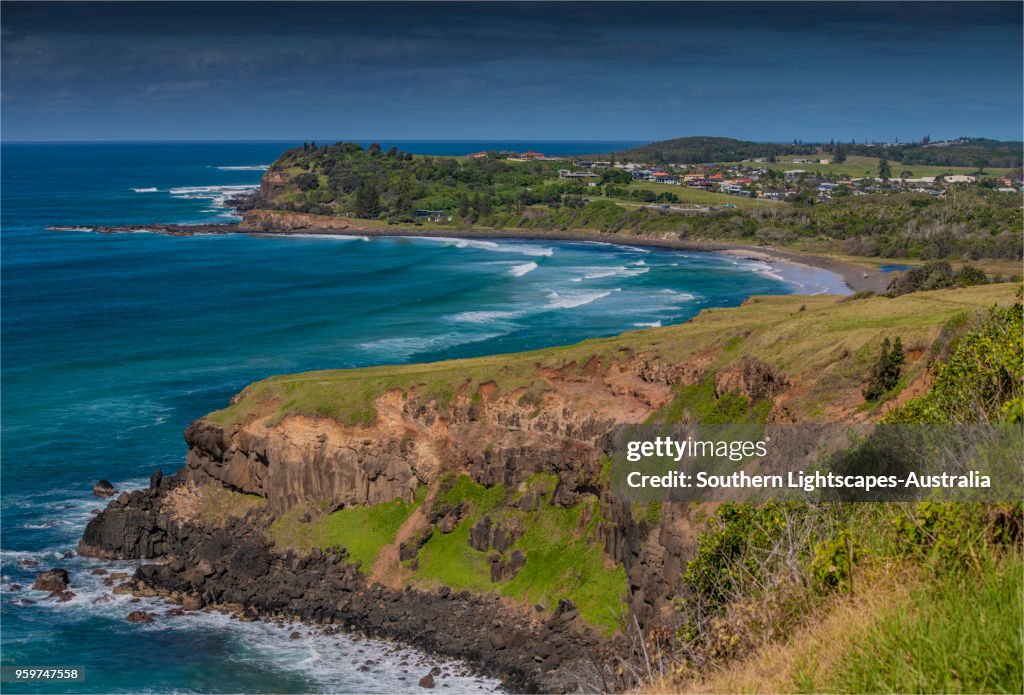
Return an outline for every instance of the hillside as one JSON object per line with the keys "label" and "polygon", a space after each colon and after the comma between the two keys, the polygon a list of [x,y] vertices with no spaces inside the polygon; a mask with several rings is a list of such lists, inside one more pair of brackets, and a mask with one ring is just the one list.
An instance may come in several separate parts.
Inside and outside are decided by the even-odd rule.
{"label": "hillside", "polygon": [[[977,528],[982,539],[993,536],[974,516],[935,520],[908,506],[909,526],[894,527],[886,505],[725,505],[718,509],[674,503],[629,504],[612,494],[603,446],[612,425],[649,422],[871,422],[928,390],[939,361],[958,358],[958,343],[985,351],[993,342],[965,339],[989,306],[1013,303],[1016,286],[1004,284],[907,294],[896,298],[754,297],[739,308],[707,310],[685,324],[533,352],[426,364],[315,372],[271,378],[249,386],[225,408],[194,422],[185,433],[190,450],[182,473],[117,501],[88,525],[79,552],[103,557],[164,558],[170,562],[140,567],[129,587],[136,592],[165,594],[191,605],[221,605],[244,616],[294,616],[404,641],[463,659],[510,678],[517,688],[553,691],[632,688],[652,678],[650,650],[660,650],[658,673],[671,662],[686,665],[666,687],[674,688],[781,638],[847,604],[847,544],[829,539],[857,532],[859,574],[892,571],[900,562],[917,573],[918,524],[949,523],[958,535]],[[873,403],[862,395],[885,339],[906,346],[898,379]],[[731,574],[729,562],[748,562],[764,545],[786,541],[799,563],[747,565],[742,575]],[[970,674],[975,687],[1015,681],[1014,669],[998,676]],[[1017,344],[1007,364],[1012,385],[1024,375]],[[751,594],[766,579],[796,583]],[[1012,553],[992,573],[1011,586],[1019,586],[1004,573]],[[772,602],[763,613],[747,611],[753,599]],[[1015,517],[992,517],[1009,519],[1009,543],[1019,539]]]}
{"label": "hillside", "polygon": [[[405,234],[427,225],[432,229],[522,232],[547,231],[571,235],[575,231],[594,232],[626,238],[647,237],[701,243],[712,239],[735,243],[784,245],[811,251],[873,257],[965,260],[1022,258],[1024,247],[1019,231],[1024,221],[1019,197],[980,187],[959,190],[945,198],[916,192],[852,196],[848,191],[824,202],[815,197],[813,184],[807,184],[793,203],[726,195],[687,187],[633,180],[629,173],[609,166],[587,180],[559,178],[559,170],[574,166],[562,161],[515,161],[495,156],[472,158],[416,156],[396,150],[364,149],[350,142],[325,146],[307,145],[287,151],[266,172],[258,195],[243,204],[246,227],[265,230],[289,226],[283,218],[294,213],[315,216],[312,228],[382,228]],[[737,141],[716,139],[717,146],[732,147]]]}

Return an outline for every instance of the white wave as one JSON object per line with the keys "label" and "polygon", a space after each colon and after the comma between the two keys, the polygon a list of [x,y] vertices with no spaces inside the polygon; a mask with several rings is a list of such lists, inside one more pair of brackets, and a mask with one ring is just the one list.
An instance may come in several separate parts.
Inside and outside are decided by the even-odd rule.
{"label": "white wave", "polygon": [[614,292],[619,292],[622,288],[614,288],[616,289],[606,291],[576,292],[566,292],[560,293],[552,290],[548,291],[547,297],[549,301],[547,307],[552,309],[573,308],[589,304],[610,295]]}
{"label": "white wave", "polygon": [[538,264],[532,261],[525,264],[513,266],[507,271],[509,275],[516,277],[520,277],[538,268]]}
{"label": "white wave", "polygon": [[608,277],[632,277],[649,272],[650,268],[646,267],[638,267],[616,266],[609,267],[599,266],[574,268],[574,272],[580,272],[585,273],[580,277],[572,278],[572,282],[581,282],[587,280],[598,279]]}
{"label": "white wave", "polygon": [[359,344],[358,347],[365,351],[392,357],[404,357],[421,352],[436,350],[482,341],[501,336],[504,332],[478,333],[471,334],[454,332],[440,335],[426,336],[414,336],[380,339]]}
{"label": "white wave", "polygon": [[653,328],[662,327],[662,323],[659,319],[659,321],[649,322],[640,322],[631,324],[635,327],[644,328]]}
{"label": "white wave", "polygon": [[413,238],[440,242],[458,248],[472,248],[505,253],[515,253],[538,257],[551,257],[554,253],[554,248],[544,247],[527,244],[511,243],[500,243],[488,240],[468,239],[449,237],[430,237],[420,236]]}
{"label": "white wave", "polygon": [[220,166],[215,167],[219,170],[228,171],[265,171],[269,169],[270,165],[268,164],[261,164],[257,165],[242,165]]}
{"label": "white wave", "polygon": [[159,191],[156,187],[147,187],[145,188],[132,188],[131,190],[137,193],[151,193]]}
{"label": "white wave", "polygon": [[259,189],[259,184],[241,184],[239,185],[217,185],[182,187],[171,188],[168,192],[175,198],[180,199],[210,200],[217,209],[225,207],[228,199],[238,195],[251,192]]}
{"label": "white wave", "polygon": [[664,295],[672,298],[673,303],[692,301],[698,298],[698,296],[690,293],[677,291],[670,289],[662,289],[656,294]]}
{"label": "white wave", "polygon": [[[176,640],[198,633],[218,633],[226,635],[232,645],[230,658],[241,664],[252,662],[264,664],[316,682],[318,692],[422,692],[418,685],[419,678],[435,667],[440,667],[441,675],[435,677],[439,689],[460,693],[495,692],[500,686],[499,681],[472,673],[468,665],[460,661],[432,656],[403,645],[342,634],[327,635],[320,628],[300,623],[277,624],[258,621],[250,623],[235,620],[231,615],[212,611],[189,612],[177,617],[168,616],[167,611],[177,606],[161,598],[116,594],[103,582],[109,575],[92,575],[91,570],[98,567],[130,574],[145,561],[106,561],[89,558],[76,558],[63,564],[71,570],[71,590],[76,596],[63,603],[30,589],[26,581],[19,581],[27,588],[9,593],[7,580],[2,588],[5,600],[4,609],[32,611],[62,624],[95,617],[123,623],[129,612],[140,610],[153,615],[153,623],[131,627],[141,633],[159,633]],[[291,632],[300,632],[302,639],[290,639]],[[21,603],[22,598],[31,599],[34,603]]]}
{"label": "white wave", "polygon": [[207,198],[213,195],[218,195],[226,193],[237,193],[259,189],[259,184],[239,184],[237,185],[214,185],[183,187],[179,187],[168,189],[171,194],[177,196],[191,196],[199,198]]}
{"label": "white wave", "polygon": [[505,311],[496,310],[492,311],[469,311],[451,315],[450,320],[461,322],[486,324],[491,322],[518,318],[524,315],[524,312],[518,311]]}
{"label": "white wave", "polygon": [[[304,233],[302,234],[290,234],[283,238],[296,239],[318,239],[340,241],[354,241],[359,240],[369,242],[371,238],[365,235],[345,234],[326,234]],[[280,235],[270,234],[254,236],[264,236],[280,238]]]}

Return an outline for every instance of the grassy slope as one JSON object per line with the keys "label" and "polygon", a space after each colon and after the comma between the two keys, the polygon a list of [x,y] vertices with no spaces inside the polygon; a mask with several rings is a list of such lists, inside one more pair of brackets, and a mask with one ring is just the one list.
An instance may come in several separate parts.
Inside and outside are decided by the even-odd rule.
{"label": "grassy slope", "polygon": [[[682,204],[692,204],[721,207],[730,204],[740,209],[785,207],[788,203],[754,198],[747,198],[714,192],[705,191],[690,187],[651,182],[638,182],[628,184],[628,189],[650,190],[659,193],[667,192],[675,194],[680,200]],[[637,205],[636,201],[621,199],[613,199],[621,205]]]}
{"label": "grassy slope", "polygon": [[[248,386],[234,404],[207,417],[217,424],[228,425],[267,415],[279,418],[291,414],[331,417],[346,423],[372,423],[375,417],[374,399],[389,390],[414,388],[444,404],[461,388],[493,380],[504,393],[538,384],[537,366],[558,368],[573,363],[581,366],[596,356],[606,363],[637,352],[677,363],[710,348],[719,349],[716,366],[728,365],[746,354],[761,358],[788,375],[829,370],[834,379],[860,379],[883,334],[901,337],[908,350],[929,346],[943,324],[958,312],[980,310],[996,303],[1009,303],[1016,286],[1008,283],[955,290],[944,290],[907,295],[894,299],[881,297],[845,302],[831,296],[756,296],[740,308],[705,310],[686,324],[625,333],[615,337],[585,341],[575,345],[513,354],[432,363],[320,371],[273,377]],[[827,399],[827,390],[818,395]],[[823,389],[835,387],[825,382]]]}
{"label": "grassy slope", "polygon": [[381,550],[386,545],[391,543],[401,526],[423,501],[427,490],[424,486],[419,490],[413,503],[406,503],[400,499],[368,507],[349,507],[308,522],[300,521],[301,517],[308,511],[300,505],[273,522],[269,530],[270,536],[278,546],[306,549],[314,547],[325,549],[335,546],[344,547],[354,561],[361,563],[364,570],[369,571]]}
{"label": "grassy slope", "polygon": [[1020,615],[1024,607],[1020,570],[1023,559],[1018,551],[987,558],[979,573],[936,573],[937,577],[912,567],[891,566],[863,583],[857,592],[834,603],[829,610],[794,632],[785,642],[765,644],[749,658],[728,664],[724,668],[692,679],[681,673],[645,687],[642,692],[671,693],[738,692],[751,693],[792,692],[876,693],[880,692],[1022,692]]}
{"label": "grassy slope", "polygon": [[[611,564],[595,534],[600,519],[597,498],[590,496],[571,508],[548,504],[557,482],[553,475],[538,474],[523,486],[541,494],[541,503],[535,511],[526,512],[508,506],[521,495],[500,485],[485,489],[462,474],[443,498],[450,504],[467,503],[469,510],[451,534],[435,533],[421,551],[413,575],[414,584],[427,588],[443,585],[462,590],[492,591],[550,609],[554,608],[560,598],[569,598],[577,604],[583,619],[607,632],[615,632],[625,611],[626,577],[623,567]],[[484,514],[496,521],[519,521],[524,533],[511,548],[523,551],[527,564],[513,579],[494,584],[490,582],[488,554],[469,547],[469,530]]]}
{"label": "grassy slope", "polygon": [[[460,522],[449,535],[435,532],[420,551],[415,566],[410,567],[410,584],[427,590],[443,585],[458,590],[493,592],[552,610],[563,597],[577,602],[583,619],[607,633],[615,632],[625,611],[626,577],[622,567],[610,563],[595,535],[599,520],[597,499],[592,496],[570,508],[548,504],[557,480],[551,475],[536,475],[525,486],[541,494],[541,505],[534,511],[524,511],[508,506],[522,494],[499,485],[487,489],[463,475],[453,479],[451,487],[441,495],[439,502],[468,507]],[[398,500],[369,507],[351,507],[304,522],[299,519],[311,510],[299,506],[272,523],[268,533],[278,546],[300,549],[342,547],[368,571],[385,545],[391,544],[403,523],[423,501],[426,491],[421,488],[413,505]],[[492,584],[490,577],[489,552],[476,550],[469,545],[470,528],[487,514],[496,522],[515,520],[522,524],[523,534],[510,549],[522,551],[528,563],[513,579]]]}

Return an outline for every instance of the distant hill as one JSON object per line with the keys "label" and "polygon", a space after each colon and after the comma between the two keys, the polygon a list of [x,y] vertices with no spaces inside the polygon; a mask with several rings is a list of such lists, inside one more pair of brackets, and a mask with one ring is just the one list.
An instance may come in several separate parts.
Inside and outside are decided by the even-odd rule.
{"label": "distant hill", "polygon": [[949,141],[884,145],[835,142],[823,143],[761,143],[721,137],[695,136],[655,142],[632,149],[614,153],[619,160],[691,164],[718,162],[728,162],[777,156],[815,154],[881,157],[908,165],[1015,167],[1022,166],[1024,142],[1016,141],[1002,141],[980,138],[961,138]]}

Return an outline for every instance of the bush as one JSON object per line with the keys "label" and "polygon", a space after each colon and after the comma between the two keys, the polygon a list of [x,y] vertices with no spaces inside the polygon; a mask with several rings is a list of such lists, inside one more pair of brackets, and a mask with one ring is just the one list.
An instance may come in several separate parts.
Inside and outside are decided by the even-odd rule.
{"label": "bush", "polygon": [[929,391],[889,414],[885,421],[896,423],[924,423],[1021,422],[1024,417],[1024,309],[1020,302],[1008,307],[992,307],[979,329],[969,332],[956,343],[947,362],[933,367],[934,380]]}
{"label": "bush", "polygon": [[944,261],[936,261],[910,270],[894,278],[887,287],[887,294],[892,297],[913,292],[933,290],[954,287],[965,287],[988,283],[988,277],[982,270],[966,263],[960,271],[954,272],[951,265]]}
{"label": "bush", "polygon": [[878,401],[898,384],[902,365],[906,361],[901,339],[898,336],[892,344],[886,336],[883,340],[878,359],[872,369],[868,383],[863,392],[865,399],[870,402]]}

